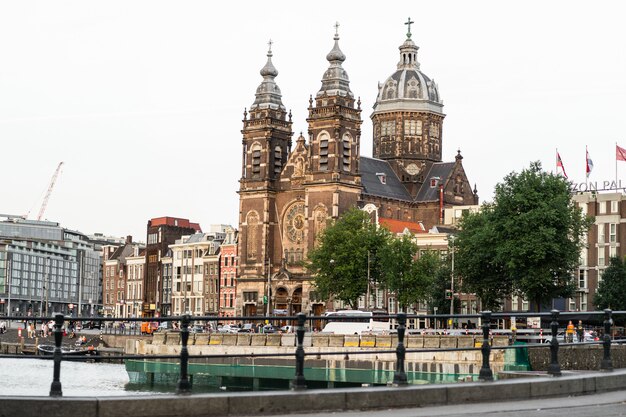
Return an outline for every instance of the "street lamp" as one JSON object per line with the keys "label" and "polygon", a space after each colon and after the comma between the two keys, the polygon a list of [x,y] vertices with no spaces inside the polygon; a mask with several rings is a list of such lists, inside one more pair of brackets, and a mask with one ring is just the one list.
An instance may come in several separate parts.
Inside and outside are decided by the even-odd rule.
{"label": "street lamp", "polygon": [[451,243],[451,284],[450,289],[451,287],[450,308],[450,328],[452,328],[452,320],[453,320],[452,316],[454,313],[454,246],[455,236],[450,234],[449,239]]}

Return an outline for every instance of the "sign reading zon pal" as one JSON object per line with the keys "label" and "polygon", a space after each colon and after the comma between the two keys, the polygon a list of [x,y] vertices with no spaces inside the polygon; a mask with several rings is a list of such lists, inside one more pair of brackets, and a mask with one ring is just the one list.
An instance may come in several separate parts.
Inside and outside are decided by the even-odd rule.
{"label": "sign reading zon pal", "polygon": [[572,183],[572,192],[602,191],[616,191],[624,188],[621,180],[615,181],[616,180],[610,181],[607,180],[603,181],[592,181],[584,183]]}

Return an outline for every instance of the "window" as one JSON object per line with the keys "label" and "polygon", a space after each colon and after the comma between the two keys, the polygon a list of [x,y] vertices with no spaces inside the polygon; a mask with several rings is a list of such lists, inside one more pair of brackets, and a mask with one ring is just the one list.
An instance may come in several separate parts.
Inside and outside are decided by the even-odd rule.
{"label": "window", "polygon": [[576,311],[576,299],[574,298],[570,298],[569,301],[569,306],[568,311]]}
{"label": "window", "polygon": [[580,208],[583,215],[586,215],[587,213],[587,204],[585,203],[579,203],[579,208]]}
{"label": "window", "polygon": [[599,214],[605,214],[606,212],[606,202],[600,202],[599,204],[598,202],[599,210]]}
{"label": "window", "polygon": [[252,173],[253,177],[260,177],[261,165],[261,149],[259,145],[255,145],[252,149]]}
{"label": "window", "polygon": [[393,121],[385,121],[381,123],[381,135],[384,136],[390,136],[395,134],[395,122]]}
{"label": "window", "polygon": [[422,134],[422,121],[420,120],[405,120],[404,123],[404,134],[407,135],[413,136]]}
{"label": "window", "polygon": [[342,142],[343,152],[343,170],[348,171],[350,171],[350,157],[351,145],[349,136],[345,135]]}
{"label": "window", "polygon": [[598,231],[598,244],[604,244],[605,242],[605,227],[604,223],[600,223],[597,225]]}
{"label": "window", "polygon": [[611,201],[611,213],[618,213],[619,209],[619,201]]}
{"label": "window", "polygon": [[282,169],[282,152],[280,146],[276,146],[274,152],[274,172],[279,175]]}
{"label": "window", "polygon": [[578,274],[578,283],[579,289],[587,289],[588,275],[588,271],[585,269],[579,269]]}
{"label": "window", "polygon": [[598,250],[598,266],[601,267],[605,266],[605,251],[604,247],[599,247]]}
{"label": "window", "polygon": [[610,246],[609,249],[609,257],[615,257],[617,255],[616,246]]}
{"label": "window", "polygon": [[320,152],[319,169],[323,171],[328,170],[328,138],[325,136],[320,139]]}
{"label": "window", "polygon": [[609,240],[611,243],[615,243],[616,241],[616,234],[617,226],[615,223],[611,223],[610,226],[610,235]]}

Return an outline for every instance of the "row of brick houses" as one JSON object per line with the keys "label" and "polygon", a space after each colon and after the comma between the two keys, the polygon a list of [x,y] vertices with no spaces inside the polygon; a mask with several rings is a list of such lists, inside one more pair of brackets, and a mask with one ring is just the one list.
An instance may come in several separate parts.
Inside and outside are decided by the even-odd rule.
{"label": "row of brick houses", "polygon": [[227,225],[212,225],[209,231],[203,232],[198,224],[185,219],[172,217],[153,218],[147,224],[147,244],[134,243],[129,235],[123,245],[104,245],[103,250],[103,268],[102,293],[103,315],[109,317],[154,317],[187,314],[198,316],[210,315],[233,316],[236,304],[235,295],[237,259],[237,230]]}

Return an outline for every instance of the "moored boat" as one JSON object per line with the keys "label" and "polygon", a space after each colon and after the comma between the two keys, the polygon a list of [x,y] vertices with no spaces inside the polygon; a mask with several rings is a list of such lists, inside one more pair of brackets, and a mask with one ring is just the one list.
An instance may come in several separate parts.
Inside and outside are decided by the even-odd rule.
{"label": "moored boat", "polygon": [[[96,350],[93,346],[74,348],[63,346],[62,345],[61,350],[62,355],[89,355],[96,354]],[[45,344],[41,344],[37,346],[40,355],[53,355],[55,349],[55,345]]]}

